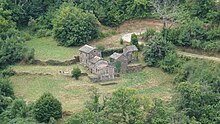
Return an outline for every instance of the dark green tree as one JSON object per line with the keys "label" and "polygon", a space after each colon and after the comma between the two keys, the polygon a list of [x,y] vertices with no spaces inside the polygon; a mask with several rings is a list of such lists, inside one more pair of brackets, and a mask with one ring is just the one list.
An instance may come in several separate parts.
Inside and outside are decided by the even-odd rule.
{"label": "dark green tree", "polygon": [[164,59],[169,53],[175,53],[175,49],[174,45],[170,42],[166,41],[163,37],[159,36],[157,36],[150,40],[146,45],[145,50],[143,54],[144,58],[144,61],[150,66],[158,66],[160,61]]}
{"label": "dark green tree", "polygon": [[81,75],[81,70],[78,68],[74,68],[71,73],[72,73],[72,77],[76,79],[77,81]]}
{"label": "dark green tree", "polygon": [[62,117],[62,107],[60,102],[54,97],[53,96],[52,94],[48,93],[44,93],[36,102],[34,108],[34,115],[36,119],[40,122],[49,122],[50,118],[52,117],[56,119],[58,119]]}
{"label": "dark green tree", "polygon": [[75,7],[73,6],[75,5],[71,4],[64,3],[57,12],[57,13],[53,22],[54,29],[54,36],[60,45],[67,46],[78,46],[83,45],[94,39],[98,37],[99,33],[97,22],[96,18],[92,15],[93,14],[83,12],[82,10]]}
{"label": "dark green tree", "polygon": [[131,37],[131,44],[137,46],[135,47],[139,48],[138,39],[136,34],[132,34]]}

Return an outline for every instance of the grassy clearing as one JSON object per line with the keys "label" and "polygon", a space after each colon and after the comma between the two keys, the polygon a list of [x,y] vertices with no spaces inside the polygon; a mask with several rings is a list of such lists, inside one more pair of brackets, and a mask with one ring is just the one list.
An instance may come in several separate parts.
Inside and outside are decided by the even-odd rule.
{"label": "grassy clearing", "polygon": [[[98,88],[101,93],[105,95],[108,95],[119,88],[125,87],[129,88],[133,88],[138,90],[140,94],[148,97],[152,99],[155,98],[161,98],[165,100],[169,100],[172,95],[172,84],[171,82],[174,76],[163,73],[160,69],[154,68],[147,68],[140,72],[122,75],[118,80],[106,82],[107,83],[112,83],[116,82],[118,84],[114,85],[102,86],[97,83],[91,83],[87,77],[80,77],[80,80],[77,81],[69,77],[57,74],[59,70],[63,70],[67,71],[72,69],[74,66],[13,66],[12,68],[18,72],[43,73],[50,73],[54,76],[41,76],[35,75],[15,76],[11,77],[16,96],[20,97],[24,99],[29,102],[32,102],[39,98],[44,92],[51,92],[55,96],[62,102],[64,110],[65,111],[77,112],[83,109],[84,105],[83,105],[85,101],[89,99],[89,89],[93,87]],[[80,64],[78,67],[83,68]]]}
{"label": "grassy clearing", "polygon": [[62,61],[72,59],[74,56],[79,54],[79,50],[78,52],[79,47],[72,47],[68,48],[60,46],[58,46],[56,41],[51,37],[46,37],[42,38],[36,38],[26,42],[27,46],[35,49],[35,58],[41,60],[50,60],[50,59],[54,60],[58,60]]}

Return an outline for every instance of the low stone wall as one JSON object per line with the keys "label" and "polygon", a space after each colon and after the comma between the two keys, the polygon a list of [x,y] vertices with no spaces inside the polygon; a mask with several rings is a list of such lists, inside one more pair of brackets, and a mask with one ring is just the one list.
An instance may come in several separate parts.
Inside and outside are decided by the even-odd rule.
{"label": "low stone wall", "polygon": [[70,65],[75,64],[78,62],[80,62],[79,57],[80,56],[75,56],[74,59],[70,60],[67,60],[63,62],[56,60],[49,60],[45,61],[37,60],[33,60],[31,64],[36,65],[43,65],[41,66],[45,65],[60,66],[66,66]]}
{"label": "low stone wall", "polygon": [[127,69],[127,73],[131,73],[140,71],[144,69],[144,68],[148,66],[144,66],[140,64],[134,64],[132,65],[128,65]]}
{"label": "low stone wall", "polygon": [[48,73],[37,73],[23,72],[15,72],[15,75],[19,76],[28,75],[32,75],[45,76],[54,76],[52,74]]}

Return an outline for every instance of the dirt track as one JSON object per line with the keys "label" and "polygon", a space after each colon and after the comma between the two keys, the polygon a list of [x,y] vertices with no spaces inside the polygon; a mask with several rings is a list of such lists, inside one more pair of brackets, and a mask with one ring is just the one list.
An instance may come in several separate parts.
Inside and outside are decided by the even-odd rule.
{"label": "dirt track", "polygon": [[[128,21],[124,23],[120,26],[119,26],[116,31],[121,35],[117,35],[117,37],[114,37],[119,39],[121,38],[125,41],[129,42],[130,41],[130,37],[132,33],[140,34],[141,33],[148,28],[156,28],[154,29],[159,30],[161,29],[163,25],[161,21],[157,20],[151,20],[147,19],[145,20],[136,20]],[[195,58],[204,59],[213,61],[220,62],[220,58],[197,54],[186,52],[185,52],[178,50],[178,54],[183,56]]]}

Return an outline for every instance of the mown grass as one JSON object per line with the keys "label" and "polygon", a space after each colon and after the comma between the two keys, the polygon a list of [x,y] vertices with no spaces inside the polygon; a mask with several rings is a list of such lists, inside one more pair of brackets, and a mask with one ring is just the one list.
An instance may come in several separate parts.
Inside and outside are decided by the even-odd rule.
{"label": "mown grass", "polygon": [[73,58],[74,58],[74,56],[79,54],[79,50],[78,52],[79,47],[69,47],[69,48],[61,46],[58,46],[56,41],[51,37],[46,37],[42,38],[35,38],[31,40],[26,42],[26,45],[30,48],[34,48],[35,50],[35,59],[44,60],[58,60],[62,61],[69,60]]}
{"label": "mown grass", "polygon": [[[172,75],[166,74],[159,69],[155,68],[147,68],[140,72],[122,75],[121,77],[116,80],[107,82],[104,83],[118,83],[114,85],[103,86],[98,83],[93,83],[86,77],[80,77],[80,80],[76,80],[64,75],[57,74],[59,70],[71,70],[74,66],[14,66],[11,68],[19,72],[42,73],[51,73],[53,76],[26,75],[24,76],[15,76],[11,77],[11,78],[15,92],[15,95],[24,99],[29,102],[33,102],[41,96],[45,92],[50,92],[62,102],[64,110],[65,111],[77,112],[82,110],[84,106],[84,102],[89,99],[90,94],[89,89],[95,87],[104,95],[109,95],[114,91],[120,88],[133,88],[138,90],[140,94],[148,97],[151,99],[156,98],[160,98],[165,100],[169,100],[173,93],[172,81],[174,76]],[[79,65],[80,68],[84,68],[83,67]]]}

